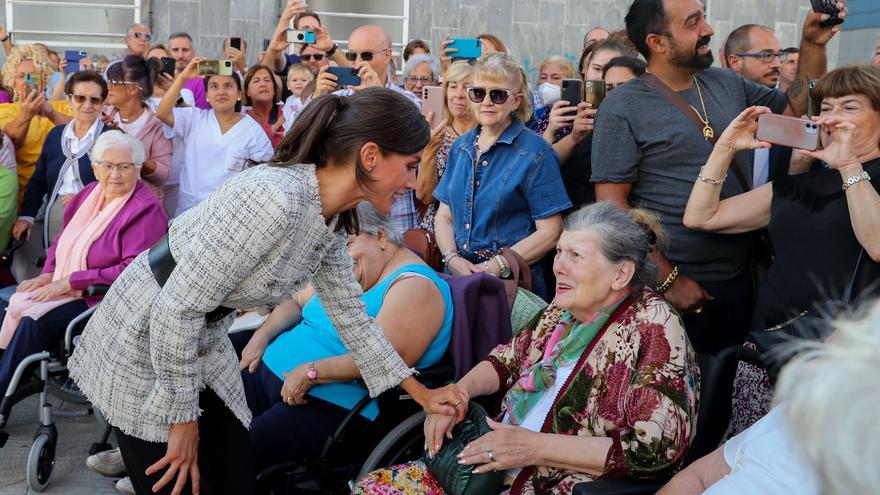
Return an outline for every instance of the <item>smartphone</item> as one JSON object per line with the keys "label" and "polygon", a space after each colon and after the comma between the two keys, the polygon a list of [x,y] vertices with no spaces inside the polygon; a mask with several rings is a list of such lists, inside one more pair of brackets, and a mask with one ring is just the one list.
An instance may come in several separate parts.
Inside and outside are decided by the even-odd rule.
{"label": "smartphone", "polygon": [[600,105],[606,96],[606,85],[604,81],[600,80],[588,80],[584,82],[584,92],[585,96],[584,101],[591,103],[594,109]]}
{"label": "smartphone", "polygon": [[229,46],[240,51],[241,51],[242,47],[242,38],[240,37],[231,37],[230,40]]}
{"label": "smartphone", "polygon": [[811,0],[812,8],[814,12],[822,14],[830,14],[830,18],[820,23],[820,27],[828,27],[840,24],[844,22],[844,20],[838,17],[839,11],[836,6],[837,0]]}
{"label": "smartphone", "polygon": [[422,114],[427,117],[429,112],[433,112],[433,117],[430,123],[432,129],[441,124],[444,120],[444,95],[442,86],[424,86],[422,89]]}
{"label": "smartphone", "polygon": [[161,65],[162,63],[161,73],[166,73],[173,77],[175,75],[176,61],[173,57],[161,57]]}
{"label": "smartphone", "polygon": [[267,51],[271,42],[271,40],[269,39],[265,39],[264,37],[262,44],[262,49],[264,52]]}
{"label": "smartphone", "polygon": [[[561,96],[560,100],[569,102],[567,106],[577,106],[583,100],[582,83],[581,79],[563,79],[561,82]],[[576,115],[576,111],[566,113],[566,115]]]}
{"label": "smartphone", "polygon": [[330,67],[326,70],[337,77],[337,85],[341,87],[348,86],[360,86],[362,83],[361,78],[358,74],[358,69],[351,67]]}
{"label": "smartphone", "polygon": [[816,114],[812,97],[812,93],[816,85],[817,80],[808,80],[808,87],[807,104],[808,104],[807,111],[807,116],[810,117],[814,116]]}
{"label": "smartphone", "polygon": [[481,57],[482,45],[481,40],[477,38],[450,38],[452,42],[451,44],[447,45],[447,48],[452,48],[458,51],[451,53],[453,60],[472,59],[477,59]]}
{"label": "smartphone", "polygon": [[233,71],[231,66],[233,65],[231,60],[225,59],[227,60],[215,60],[203,61],[198,63],[198,75],[202,76],[211,75],[220,75],[231,76]]}
{"label": "smartphone", "polygon": [[67,71],[79,71],[79,61],[87,56],[87,51],[65,50],[64,57],[67,63]]}
{"label": "smartphone", "polygon": [[291,43],[314,44],[316,41],[316,39],[314,31],[304,30],[300,30],[288,29],[287,31],[286,38],[287,42]]}
{"label": "smartphone", "polygon": [[43,76],[41,72],[28,72],[25,77],[25,85],[27,94],[33,91],[40,93],[45,91]]}
{"label": "smartphone", "polygon": [[813,151],[818,148],[820,126],[811,120],[772,114],[763,114],[758,117],[756,139],[788,147]]}

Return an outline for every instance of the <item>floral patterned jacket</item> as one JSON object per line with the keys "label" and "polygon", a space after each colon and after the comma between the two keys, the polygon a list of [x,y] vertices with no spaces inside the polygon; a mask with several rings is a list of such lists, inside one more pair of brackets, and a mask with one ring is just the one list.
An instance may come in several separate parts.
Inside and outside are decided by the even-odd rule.
{"label": "floral patterned jacket", "polygon": [[[608,454],[602,478],[621,477],[649,479],[672,474],[680,465],[695,433],[699,391],[699,370],[680,318],[664,299],[648,288],[625,299],[586,349],[554,402],[541,430],[546,433],[613,438],[613,444]],[[520,375],[542,356],[545,346],[564,311],[551,303],[533,328],[525,328],[509,343],[498,346],[487,359],[497,370],[504,390],[509,389]],[[509,491],[513,494],[569,494],[576,483],[593,480],[593,476],[552,467],[532,466],[521,470]]]}

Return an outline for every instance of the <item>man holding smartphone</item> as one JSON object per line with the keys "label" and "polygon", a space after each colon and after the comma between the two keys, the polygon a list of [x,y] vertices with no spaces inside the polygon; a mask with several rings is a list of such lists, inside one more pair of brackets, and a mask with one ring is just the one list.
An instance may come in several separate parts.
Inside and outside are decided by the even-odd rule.
{"label": "man holding smartphone", "polygon": [[332,60],[339,66],[346,66],[350,65],[346,60],[344,55],[332,41],[327,30],[323,27],[318,14],[308,10],[304,0],[288,0],[287,5],[280,18],[275,31],[263,57],[261,64],[270,68],[283,78],[286,78],[287,71],[290,66],[302,62],[297,54],[284,54],[290,44],[287,40],[287,30],[291,27],[296,30],[307,30],[315,33],[315,43],[306,46],[311,46],[325,53],[325,58]]}
{"label": "man holding smartphone", "polygon": [[[692,231],[682,224],[684,210],[695,180],[713,148],[712,142],[744,108],[754,105],[769,106],[774,112],[800,116],[807,111],[807,82],[826,73],[826,46],[841,26],[819,26],[830,16],[809,11],[803,29],[799,72],[787,94],[755,83],[726,70],[711,67],[713,58],[709,43],[715,32],[705,19],[704,6],[699,0],[634,0],[626,17],[627,34],[647,61],[650,76],[634,80],[610,93],[598,111],[593,138],[591,181],[595,183],[597,199],[612,201],[623,207],[637,205],[657,212],[670,241],[664,256],[656,252],[653,257],[660,267],[657,289],[682,315],[693,346],[699,353],[714,353],[727,346],[740,344],[750,329],[754,295],[751,273],[751,238],[744,235],[723,235]],[[735,156],[744,180],[730,174],[722,189],[722,198],[738,194],[751,187],[751,162],[747,153]],[[845,1],[839,1],[840,17],[846,16]]]}

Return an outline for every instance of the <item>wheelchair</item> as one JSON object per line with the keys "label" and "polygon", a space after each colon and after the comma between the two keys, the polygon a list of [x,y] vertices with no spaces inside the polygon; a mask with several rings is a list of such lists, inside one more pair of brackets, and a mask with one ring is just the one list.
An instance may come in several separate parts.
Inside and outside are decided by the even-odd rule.
{"label": "wheelchair", "polygon": [[[360,411],[370,403],[370,397],[366,396],[349,412],[331,436],[327,439],[321,452],[305,459],[278,463],[256,474],[258,493],[271,493],[277,495],[289,493],[350,494],[353,483],[365,462],[397,463],[421,455],[423,448],[421,428],[392,445],[382,449],[383,454],[376,460],[370,460],[377,444],[381,446],[383,438],[403,424],[411,424],[422,409],[402,388],[396,387],[378,396],[380,415],[372,422],[356,421]],[[470,333],[476,330],[456,321],[453,325],[450,347],[442,360],[434,366],[419,370],[418,380],[429,388],[441,387],[462,374],[458,368],[470,368],[470,365],[456,366],[453,350],[456,340],[467,334],[475,335],[472,357],[476,359],[498,344],[507,342],[511,337],[510,320],[501,318],[498,322],[498,342],[493,342],[482,332],[478,335]],[[481,309],[495,303],[510,312],[503,283],[497,279],[484,274],[476,274],[465,277],[448,277],[453,296],[455,314],[470,315],[477,319]]]}
{"label": "wheelchair", "polygon": [[[79,339],[78,334],[96,309],[97,305],[80,314],[68,323],[63,341],[57,348],[36,353],[26,357],[17,367],[0,403],[0,449],[4,446],[10,436],[3,429],[14,405],[39,392],[39,424],[27,458],[26,477],[30,490],[37,492],[44,491],[50,481],[54,465],[58,434],[54,421],[55,417],[75,417],[86,416],[94,413],[87,399],[67,376],[67,361]],[[49,400],[50,394],[64,402],[80,406],[80,410],[68,411],[54,410]],[[111,448],[108,442],[110,430],[107,426],[100,441],[91,446],[90,454]],[[85,291],[88,296],[99,296],[105,294],[109,286],[91,286]]]}

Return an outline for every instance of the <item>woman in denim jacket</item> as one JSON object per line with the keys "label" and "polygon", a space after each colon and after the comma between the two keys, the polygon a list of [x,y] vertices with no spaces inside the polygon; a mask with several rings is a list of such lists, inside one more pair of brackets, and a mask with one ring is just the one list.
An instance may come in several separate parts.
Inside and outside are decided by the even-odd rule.
{"label": "woman in denim jacket", "polygon": [[548,296],[544,282],[542,258],[554,247],[561,231],[562,213],[571,207],[561,178],[558,156],[542,138],[524,126],[532,112],[525,73],[512,58],[505,54],[493,53],[481,59],[474,68],[472,85],[468,90],[472,110],[478,122],[477,127],[461,136],[451,148],[446,172],[434,192],[434,197],[440,202],[435,219],[435,233],[447,270],[454,275],[464,275],[481,271],[503,277],[509,276],[512,260],[508,260],[499,254],[502,248],[511,248],[532,266],[533,291],[544,298]]}

